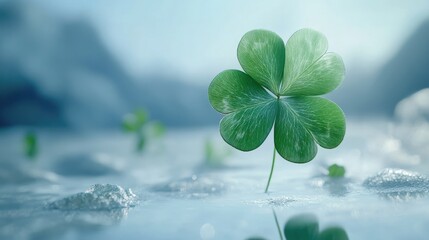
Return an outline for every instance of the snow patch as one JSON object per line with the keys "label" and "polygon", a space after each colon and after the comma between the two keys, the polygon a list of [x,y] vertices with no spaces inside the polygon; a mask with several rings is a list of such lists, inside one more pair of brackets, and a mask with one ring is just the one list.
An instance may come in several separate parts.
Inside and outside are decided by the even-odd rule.
{"label": "snow patch", "polygon": [[132,207],[137,204],[137,196],[129,189],[126,190],[121,187],[117,185],[105,184],[95,184],[88,189],[84,192],[75,194],[58,200],[50,203],[46,206],[50,209],[71,210],[107,210],[125,208]]}

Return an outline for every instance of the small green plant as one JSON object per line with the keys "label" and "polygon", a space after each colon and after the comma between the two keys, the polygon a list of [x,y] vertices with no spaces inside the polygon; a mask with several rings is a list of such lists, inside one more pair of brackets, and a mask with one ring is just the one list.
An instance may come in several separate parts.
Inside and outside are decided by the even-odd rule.
{"label": "small green plant", "polygon": [[35,159],[38,153],[38,144],[37,135],[33,132],[27,132],[24,137],[23,142],[24,151],[26,156],[30,159]]}
{"label": "small green plant", "polygon": [[137,138],[136,151],[141,152],[145,148],[147,140],[153,138],[158,138],[164,135],[165,131],[165,127],[161,123],[149,120],[148,113],[142,109],[138,109],[133,113],[125,115],[123,120],[122,127],[125,132],[135,134]]}
{"label": "small green plant", "polygon": [[345,167],[342,166],[337,164],[333,164],[328,167],[328,176],[330,177],[337,178],[344,177],[346,172]]}
{"label": "small green plant", "polygon": [[344,76],[345,69],[341,57],[335,53],[327,52],[328,45],[327,40],[321,33],[310,29],[303,29],[294,33],[285,45],[282,39],[274,33],[266,30],[254,30],[247,33],[243,36],[238,46],[237,55],[244,72],[239,70],[227,70],[222,72],[215,77],[209,87],[208,93],[210,102],[214,109],[225,115],[220,123],[220,134],[226,142],[237,149],[244,151],[250,151],[259,147],[266,139],[274,125],[274,149],[271,170],[265,190],[266,193],[269,187],[274,167],[276,151],[285,159],[294,163],[305,163],[311,161],[317,154],[317,144],[324,148],[336,148],[342,141],[345,134],[345,116],[341,109],[334,103],[319,96],[330,92],[340,85]]}
{"label": "small green plant", "polygon": [[204,165],[213,168],[221,167],[224,163],[225,160],[231,153],[230,149],[220,148],[222,147],[216,147],[214,143],[211,139],[206,139],[206,141],[204,147]]}

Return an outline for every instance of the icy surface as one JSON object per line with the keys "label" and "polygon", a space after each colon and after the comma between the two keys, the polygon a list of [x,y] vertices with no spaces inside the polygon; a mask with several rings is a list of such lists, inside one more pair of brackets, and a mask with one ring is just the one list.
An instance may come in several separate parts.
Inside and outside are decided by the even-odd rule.
{"label": "icy surface", "polygon": [[[30,162],[23,158],[21,144],[22,130],[0,132],[0,174],[8,183],[0,182],[0,239],[86,240],[103,239],[246,239],[252,236],[260,236],[266,239],[279,239],[273,212],[275,211],[281,228],[294,215],[306,213],[315,214],[322,224],[340,226],[346,231],[350,239],[427,239],[427,227],[429,223],[429,195],[426,183],[429,169],[425,163],[428,150],[425,144],[429,138],[421,129],[415,127],[415,132],[422,135],[409,135],[412,125],[405,125],[384,120],[354,122],[349,120],[347,133],[343,143],[334,150],[319,149],[317,157],[308,164],[292,164],[278,157],[268,194],[263,193],[270,169],[273,143],[272,136],[268,137],[265,144],[253,152],[232,151],[221,168],[214,168],[205,164],[204,145],[208,137],[216,143],[223,142],[217,128],[203,129],[169,130],[163,145],[137,155],[133,150],[135,140],[119,132],[90,133],[83,135],[39,130],[41,151],[36,161]],[[346,177],[339,179],[333,179],[326,176],[326,167],[334,163],[346,166]],[[40,180],[59,165],[62,172],[51,180]],[[79,174],[86,169],[85,160],[96,161],[101,165],[87,165],[92,174]],[[110,183],[115,185],[96,185],[85,193],[81,191],[95,183]],[[119,186],[126,186],[136,191],[135,195]],[[422,161],[412,161],[416,155]],[[15,175],[17,166],[22,173]],[[115,169],[106,171],[103,166]]]}
{"label": "icy surface", "polygon": [[0,161],[0,185],[11,184],[20,184],[36,182],[40,181],[43,182],[55,182],[59,176],[51,172],[31,167],[27,165],[14,163],[9,161]]}
{"label": "icy surface", "polygon": [[50,203],[46,206],[51,209],[70,210],[108,210],[122,208],[126,208],[131,207],[136,205],[137,199],[136,195],[129,189],[126,190],[121,187],[116,185],[106,184],[95,184],[83,193],[78,193]]}
{"label": "icy surface", "polygon": [[315,186],[321,187],[327,191],[328,191],[331,196],[342,197],[346,196],[350,191],[350,186],[351,186],[353,182],[351,179],[344,177],[337,178],[333,178],[328,176],[319,177],[321,176],[312,179],[311,184]]}
{"label": "icy surface", "polygon": [[291,203],[298,200],[288,197],[284,196],[280,196],[278,197],[271,197],[257,200],[247,201],[244,203],[251,204],[255,204],[261,207],[271,206],[274,207],[285,207]]}
{"label": "icy surface", "polygon": [[160,192],[168,193],[172,195],[177,197],[188,198],[202,198],[207,197],[213,195],[218,195],[222,193],[226,190],[225,184],[220,180],[207,177],[198,177],[195,175],[190,176],[192,177],[177,180],[173,180],[167,183],[157,185],[153,187],[153,191]]}
{"label": "icy surface", "polygon": [[64,156],[60,159],[54,163],[53,170],[57,173],[66,176],[98,176],[114,174],[119,174],[123,167],[121,164],[124,160],[119,158],[115,158],[110,156],[106,154],[96,153],[98,154],[71,154]]}

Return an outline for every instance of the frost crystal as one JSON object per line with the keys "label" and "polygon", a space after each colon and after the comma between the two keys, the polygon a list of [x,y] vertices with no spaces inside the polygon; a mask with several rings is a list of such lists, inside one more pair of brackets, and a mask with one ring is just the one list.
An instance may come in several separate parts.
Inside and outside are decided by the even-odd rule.
{"label": "frost crystal", "polygon": [[369,188],[373,188],[381,190],[385,190],[397,188],[418,188],[426,191],[429,187],[429,179],[426,177],[418,173],[404,170],[402,169],[386,169],[371,177],[365,180],[364,185]]}
{"label": "frost crystal", "polygon": [[418,173],[404,170],[400,169],[385,169],[374,176],[367,178],[363,184],[366,187],[370,189],[374,189],[378,195],[388,200],[397,200],[401,201],[403,200],[407,201],[413,199],[423,197],[429,192],[429,178]]}

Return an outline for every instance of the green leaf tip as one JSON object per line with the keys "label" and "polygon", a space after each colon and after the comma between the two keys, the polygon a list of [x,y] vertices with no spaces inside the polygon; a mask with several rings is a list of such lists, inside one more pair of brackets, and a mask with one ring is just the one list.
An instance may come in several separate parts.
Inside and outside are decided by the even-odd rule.
{"label": "green leaf tip", "polygon": [[36,133],[32,132],[27,132],[24,137],[24,150],[25,154],[29,159],[33,159],[37,156],[38,152],[38,141]]}
{"label": "green leaf tip", "polygon": [[276,34],[272,32],[264,30],[254,30],[245,34],[238,45],[237,54],[238,59],[244,71],[253,78],[257,82],[271,91],[276,94],[278,94],[280,84],[282,80],[285,61],[285,46],[283,40]]}
{"label": "green leaf tip", "polygon": [[139,109],[133,112],[134,113],[126,114],[123,118],[122,127],[125,132],[138,132],[145,124],[148,120],[148,113],[143,109]]}
{"label": "green leaf tip", "polygon": [[288,96],[309,96],[322,95],[330,92],[340,85],[345,75],[345,69],[343,61],[339,55],[331,52],[327,52],[328,44],[326,37],[319,32],[311,29],[301,29],[292,35],[286,44],[286,57],[281,89],[281,95]]}
{"label": "green leaf tip", "polygon": [[346,172],[345,167],[342,166],[337,164],[333,164],[328,167],[328,176],[331,177],[336,178],[340,177],[344,177]]}
{"label": "green leaf tip", "polygon": [[305,163],[311,161],[317,155],[317,145],[329,149],[337,147],[342,141],[345,135],[346,125],[344,113],[335,103],[319,96],[330,92],[339,86],[344,78],[345,68],[342,59],[338,54],[327,52],[328,46],[326,37],[317,31],[309,29],[301,29],[293,34],[286,43],[275,33],[265,30],[254,30],[245,34],[240,41],[237,50],[237,57],[243,70],[227,70],[220,73],[214,78],[208,89],[209,101],[215,110],[225,115],[220,124],[220,134],[226,142],[235,148],[244,151],[250,151],[259,147],[265,140],[274,127],[274,143],[276,151],[286,160],[296,163]]}

